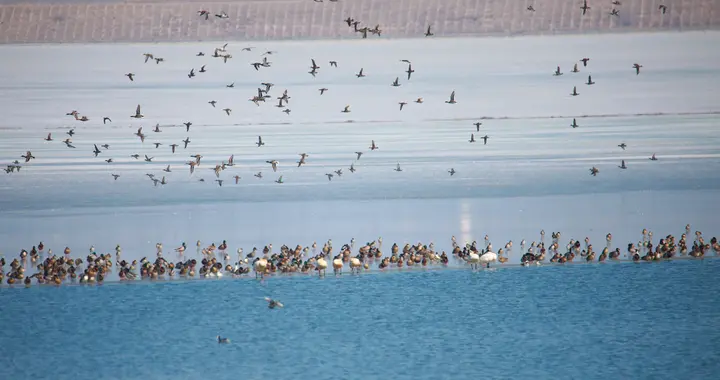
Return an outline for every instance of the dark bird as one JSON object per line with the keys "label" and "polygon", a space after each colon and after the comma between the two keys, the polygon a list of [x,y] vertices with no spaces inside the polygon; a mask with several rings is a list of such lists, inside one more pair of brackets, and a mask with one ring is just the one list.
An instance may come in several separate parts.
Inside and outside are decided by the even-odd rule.
{"label": "dark bird", "polygon": [[128,80],[134,81],[134,76],[136,75],[132,73],[128,73],[124,75],[126,76],[130,79]]}
{"label": "dark bird", "polygon": [[614,16],[619,16],[619,10],[615,9],[612,9],[610,13],[609,14],[609,15]]}
{"label": "dark bird", "polygon": [[455,97],[455,91],[452,91],[451,95],[449,100],[445,101],[445,103],[452,104],[456,104]]}
{"label": "dark bird", "polygon": [[402,169],[399,163],[397,163],[397,165],[395,169],[394,170],[398,172],[401,172],[402,170]]}
{"label": "dark bird", "polygon": [[400,86],[399,81],[399,77],[395,77],[397,78],[390,84],[395,87],[396,87]]}
{"label": "dark bird", "polygon": [[234,81],[233,83],[226,85],[227,88],[234,88]]}
{"label": "dark bird", "polygon": [[145,156],[145,161],[148,162],[152,162],[152,159],[155,157],[148,157],[146,154]]}
{"label": "dark bird", "polygon": [[576,90],[576,86],[575,88],[574,86],[573,91],[570,95],[574,96],[578,96],[579,94]]}
{"label": "dark bird", "polygon": [[623,150],[626,150],[627,145],[624,143],[622,143],[617,146],[619,147]]}
{"label": "dark bird", "polygon": [[104,160],[108,163],[112,163],[113,161],[113,159],[111,158]]}
{"label": "dark bird", "polygon": [[101,152],[96,144],[94,144],[94,150],[93,152],[95,156],[96,158]]}
{"label": "dark bird", "polygon": [[575,118],[574,117],[572,124],[570,126],[573,128],[577,128],[580,126],[577,123]]}
{"label": "dark bird", "polygon": [[258,141],[256,143],[257,146],[260,147],[265,145],[265,143],[263,141],[261,136],[258,136]]}
{"label": "dark bird", "polygon": [[359,72],[356,75],[356,77],[361,78],[361,77],[365,77],[364,73],[363,75],[363,70],[365,69],[361,68]]}
{"label": "dark bird", "polygon": [[115,180],[116,180],[121,176],[118,174],[111,174],[111,175],[114,179]]}
{"label": "dark bird", "polygon": [[344,113],[348,113],[351,112],[350,109],[350,105],[346,105],[342,111],[340,112]]}
{"label": "dark bird", "polygon": [[469,141],[471,143],[477,142],[476,141],[474,137],[474,135],[475,134],[471,133],[471,137]]}
{"label": "dark bird", "polygon": [[254,176],[261,179],[262,177],[262,172],[257,172],[259,173],[254,174]]}
{"label": "dark bird", "polygon": [[480,127],[482,124],[481,122],[477,122],[473,124],[476,128],[476,131],[479,132]]}
{"label": "dark bird", "polygon": [[155,146],[157,150],[161,144],[162,146],[162,143],[156,142],[152,144],[156,145]]}
{"label": "dark bird", "polygon": [[191,78],[195,76],[194,69],[191,69],[191,70],[188,75],[188,78]]}
{"label": "dark bird", "polygon": [[379,149],[380,148],[376,145],[374,140],[372,140],[371,144],[372,145],[368,148],[372,151]]}
{"label": "dark bird", "polygon": [[636,71],[636,75],[639,75],[640,70],[643,66],[637,63],[635,63],[634,62],[633,67]]}
{"label": "dark bird", "polygon": [[667,7],[666,6],[661,4],[662,5],[659,5],[658,9],[662,11],[662,14],[665,14],[667,9]]}
{"label": "dark bird", "polygon": [[583,66],[586,67],[588,62],[591,59],[589,58],[584,58],[579,61],[583,62]]}
{"label": "dark bird", "polygon": [[452,176],[457,172],[453,169],[455,168],[452,168],[447,172],[451,175],[449,176]]}
{"label": "dark bird", "polygon": [[599,172],[599,170],[595,167],[591,167],[593,168],[589,169],[592,176],[596,176]]}
{"label": "dark bird", "polygon": [[212,100],[207,103],[211,105],[212,105],[215,109],[217,101],[213,100]]}
{"label": "dark bird", "polygon": [[226,108],[222,110],[225,111],[228,116],[229,116],[232,110],[230,108]]}
{"label": "dark bird", "polygon": [[184,149],[186,149],[188,145],[191,142],[188,136],[185,140],[183,140],[184,145]]}
{"label": "dark bird", "polygon": [[587,11],[591,9],[592,8],[587,5],[587,0],[584,0],[583,5],[581,8],[582,10],[582,14],[585,15]]}
{"label": "dark bird", "polygon": [[487,145],[487,141],[489,138],[489,136],[487,135],[484,136],[480,138],[483,139],[484,143],[484,145]]}
{"label": "dark bird", "polygon": [[586,83],[586,85],[592,85],[596,83],[593,80],[592,82],[592,78],[589,74],[588,79]]}
{"label": "dark bird", "polygon": [[106,124],[106,122],[112,122],[112,120],[108,117],[104,117],[103,120],[103,124]]}
{"label": "dark bird", "polygon": [[178,144],[171,144],[170,146],[173,154],[174,152],[175,154],[176,149],[178,146]]}
{"label": "dark bird", "polygon": [[205,65],[201,66],[201,67],[199,71],[200,73],[204,73],[206,72],[205,67]]}
{"label": "dark bird", "polygon": [[334,175],[335,174],[329,173],[324,174],[327,176],[329,181],[331,181]]}
{"label": "dark bird", "polygon": [[[24,158],[26,163],[30,161],[30,160],[35,158],[36,157],[32,155],[31,151],[27,151],[24,155],[21,155],[22,158]],[[97,147],[96,148],[97,150]]]}
{"label": "dark bird", "polygon": [[192,124],[192,122],[184,122],[186,123],[182,123],[186,126],[186,132],[189,132],[189,130]]}
{"label": "dark bird", "polygon": [[415,72],[416,71],[412,69],[412,65],[410,63],[406,72],[408,74],[407,79],[410,80],[411,76],[411,74]]}
{"label": "dark bird", "polygon": [[618,167],[622,169],[627,169],[626,165],[624,160],[621,160],[621,165]]}
{"label": "dark bird", "polygon": [[330,66],[333,67],[337,67],[337,62],[335,61],[329,61]]}
{"label": "dark bird", "polygon": [[400,110],[401,112],[403,108],[407,103],[405,102],[399,102]]}
{"label": "dark bird", "polygon": [[657,161],[656,155],[654,153],[649,159],[653,161]]}
{"label": "dark bird", "polygon": [[48,141],[53,141],[52,136],[51,138],[51,133],[48,133],[47,137],[43,140]]}
{"label": "dark bird", "polygon": [[320,88],[319,91],[320,91],[320,95],[323,95],[325,91],[329,90],[326,88]]}
{"label": "dark bird", "polygon": [[427,28],[427,30],[425,34],[426,37],[432,36],[434,35],[431,31],[432,24],[431,26],[430,24]]}
{"label": "dark bird", "polygon": [[349,166],[349,170],[352,174],[353,173],[357,170],[354,168],[354,164],[351,163],[350,168]]}
{"label": "dark bird", "polygon": [[363,154],[363,152],[358,152],[360,151],[356,152],[355,152],[357,156],[357,158],[355,159],[359,160]]}
{"label": "dark bird", "polygon": [[74,129],[73,127],[72,129],[71,129],[65,133],[72,137],[75,134]]}
{"label": "dark bird", "polygon": [[142,118],[145,116],[141,114],[141,107],[138,103],[136,110],[136,112],[135,114],[130,116],[130,117],[135,118]]}

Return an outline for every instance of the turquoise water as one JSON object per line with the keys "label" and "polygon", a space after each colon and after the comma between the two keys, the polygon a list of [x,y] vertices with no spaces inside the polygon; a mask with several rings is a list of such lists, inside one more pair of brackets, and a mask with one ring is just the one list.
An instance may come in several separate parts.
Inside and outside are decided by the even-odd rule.
{"label": "turquoise water", "polygon": [[[520,268],[473,272],[469,270],[412,271],[319,278],[281,277],[256,280],[177,281],[90,286],[34,287],[27,289],[0,289],[1,317],[0,369],[11,378],[90,379],[463,379],[492,378],[579,379],[710,379],[720,371],[718,361],[720,306],[717,276],[720,260],[683,260],[648,264],[602,264]],[[265,295],[284,301],[285,309],[267,309]],[[215,340],[216,334],[232,339],[229,345],[219,345]]]}

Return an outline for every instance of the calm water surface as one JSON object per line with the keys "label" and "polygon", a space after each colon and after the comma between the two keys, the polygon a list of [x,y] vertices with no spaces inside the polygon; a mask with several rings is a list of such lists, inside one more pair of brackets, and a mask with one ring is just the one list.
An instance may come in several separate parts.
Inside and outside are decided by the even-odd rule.
{"label": "calm water surface", "polygon": [[[507,269],[474,272],[467,270],[412,271],[323,278],[289,277],[257,280],[179,281],[92,286],[36,287],[28,289],[0,289],[1,323],[0,367],[13,378],[94,379],[339,379],[466,379],[487,378],[604,379],[613,378],[692,379],[711,378],[720,371],[718,362],[720,303],[715,295],[720,289],[716,279],[720,264],[719,260],[687,261],[648,264],[606,264]],[[269,296],[285,301],[285,309],[269,310],[262,297]],[[231,338],[231,345],[220,345],[214,340],[217,334]]]}

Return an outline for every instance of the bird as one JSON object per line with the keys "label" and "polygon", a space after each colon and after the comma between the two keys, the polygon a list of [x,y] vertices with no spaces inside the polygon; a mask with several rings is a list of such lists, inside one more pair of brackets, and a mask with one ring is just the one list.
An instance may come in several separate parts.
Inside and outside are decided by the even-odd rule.
{"label": "bird", "polygon": [[132,73],[128,73],[124,75],[128,77],[130,81],[134,81],[134,76],[136,75]]}
{"label": "bird", "polygon": [[404,102],[400,102],[398,103],[400,106],[400,111],[402,111],[403,107],[408,103]]}
{"label": "bird", "polygon": [[489,136],[487,135],[484,136],[480,138],[483,139],[484,143],[484,145],[487,145],[487,141],[489,138]]}
{"label": "bird", "polygon": [[222,187],[223,180],[221,179],[216,179],[215,181],[217,182],[220,187]]}
{"label": "bird", "polygon": [[106,122],[112,122],[112,120],[108,117],[104,117],[103,120],[103,124],[106,124]]}
{"label": "bird", "polygon": [[361,157],[363,153],[363,152],[358,151],[354,153],[357,155],[357,159],[355,160],[359,160]]}
{"label": "bird", "polygon": [[107,163],[112,163],[113,162],[112,158],[109,158],[105,160]]}
{"label": "bird", "polygon": [[121,176],[118,174],[111,174],[111,175],[114,179],[115,180],[116,180]]}
{"label": "bird", "polygon": [[145,115],[141,114],[141,107],[138,103],[135,114],[130,116],[130,117],[135,118],[143,118],[144,116]]}
{"label": "bird", "polygon": [[407,79],[410,80],[411,76],[411,74],[415,72],[416,71],[412,69],[412,65],[410,63],[407,70],[406,71],[407,75],[408,73]]}
{"label": "bird", "polygon": [[456,103],[455,98],[455,91],[452,91],[451,95],[449,100],[448,100],[444,102],[450,104],[454,104]]}
{"label": "bird", "polygon": [[182,140],[182,141],[184,144],[184,149],[186,149],[188,144],[191,142],[188,136],[185,140]]}
{"label": "bird", "polygon": [[150,53],[144,53],[145,59],[144,63],[147,63],[150,59],[154,59],[154,55]]}
{"label": "bird", "polygon": [[254,176],[261,179],[262,177],[262,172],[257,172],[259,173],[254,174]]}
{"label": "bird", "polygon": [[153,130],[153,132],[160,133],[161,131],[159,123],[158,122]]}
{"label": "bird", "polygon": [[535,10],[533,6],[532,5],[528,5],[530,6],[526,6],[528,7],[526,8],[528,11],[535,12]]}
{"label": "bird", "polygon": [[658,9],[661,10],[662,14],[665,14],[667,9],[667,7],[666,6],[661,4],[662,5],[659,5]]}
{"label": "bird", "polygon": [[265,299],[268,303],[268,308],[273,309],[277,307],[278,308],[283,308],[284,306],[282,303],[276,300],[274,300],[268,297],[265,297]]}
{"label": "bird", "polygon": [[52,136],[51,138],[52,133],[48,133],[47,137],[43,140],[48,141],[53,141]]}
{"label": "bird", "polygon": [[583,66],[586,67],[588,62],[591,59],[589,58],[584,58],[579,61],[583,62]]}
{"label": "bird", "polygon": [[570,95],[574,96],[578,96],[579,94],[576,89],[576,85],[573,89],[573,91]]}
{"label": "bird", "polygon": [[207,102],[215,108],[216,106],[217,101],[213,100],[210,100],[212,101]]}
{"label": "bird", "polygon": [[164,169],[162,170],[165,172],[169,172],[167,173],[171,172],[171,168],[170,165],[166,165],[168,166]]}
{"label": "bird", "polygon": [[570,126],[573,128],[577,128],[580,126],[577,123],[575,118],[574,117],[572,124]]}
{"label": "bird", "polygon": [[477,122],[473,124],[476,128],[476,131],[479,132],[480,127],[482,124],[481,122]]}
{"label": "bird", "polygon": [[230,339],[226,338],[223,338],[218,335],[217,338],[218,343],[223,344],[225,344],[230,343]]}
{"label": "bird", "polygon": [[267,160],[266,162],[270,164],[271,164],[273,171],[275,172],[277,171],[277,167],[279,162],[275,160]]}
{"label": "bird", "polygon": [[93,152],[96,158],[101,152],[96,144],[94,144],[94,148]]}
{"label": "bird", "polygon": [[192,126],[192,122],[184,122],[186,123],[182,123],[186,126],[186,132],[189,132],[190,127]]}
{"label": "bird", "polygon": [[627,146],[625,143],[622,143],[617,146],[619,147],[623,150],[625,150]]}
{"label": "bird", "polygon": [[354,168],[354,164],[351,163],[350,168],[349,166],[349,170],[352,174],[353,173],[357,170]]}
{"label": "bird", "polygon": [[627,169],[626,165],[624,160],[621,160],[621,165],[618,167],[622,169]]}
{"label": "bird", "polygon": [[265,145],[265,143],[263,141],[261,136],[258,136],[258,141],[256,143],[257,146],[260,147]]}
{"label": "bird", "polygon": [[238,175],[236,175],[233,177],[235,180],[235,184],[238,184],[240,179],[242,178]]}
{"label": "bird", "polygon": [[206,72],[205,65],[201,66],[201,67],[199,71],[200,73],[204,73]]}
{"label": "bird", "polygon": [[178,144],[171,144],[170,146],[173,154],[174,152],[175,154],[176,149],[178,146]]}
{"label": "bird", "polygon": [[560,76],[564,74],[561,71],[560,66],[557,66],[556,71],[552,74],[555,76]]}
{"label": "bird", "polygon": [[395,169],[394,170],[398,172],[401,172],[402,170],[402,169],[399,163],[397,163],[397,165]]}
{"label": "bird", "polygon": [[591,167],[593,168],[589,169],[592,176],[596,176],[599,172],[599,170],[595,167]]}
{"label": "bird", "polygon": [[583,6],[581,7],[583,16],[584,15],[586,15],[586,12],[592,8],[587,5],[587,0],[584,0]]}
{"label": "bird", "polygon": [[399,81],[399,77],[395,77],[397,78],[390,84],[395,87],[399,87],[400,86]]}
{"label": "bird", "polygon": [[471,133],[471,137],[469,141],[471,143],[477,142],[476,141],[474,137],[474,135],[475,134]]}
{"label": "bird", "polygon": [[285,183],[283,181],[283,176],[281,175],[275,182],[279,184]]}
{"label": "bird", "polygon": [[195,76],[194,69],[191,69],[191,70],[188,75],[188,78],[193,78]]}
{"label": "bird", "polygon": [[147,155],[143,155],[145,156],[145,159],[143,159],[147,162],[152,162],[152,159],[155,157],[148,157]]}
{"label": "bird", "polygon": [[380,148],[376,145],[374,140],[371,141],[371,146],[368,148],[371,149],[373,151],[378,149]]}
{"label": "bird", "polygon": [[649,159],[653,161],[657,161],[659,159],[657,159],[655,154],[653,154]]}
{"label": "bird", "polygon": [[431,26],[430,24],[427,28],[427,30],[425,34],[426,37],[429,37],[434,35],[431,31],[432,24]]}
{"label": "bird", "polygon": [[329,173],[324,174],[327,176],[329,181],[331,181],[334,175],[335,174]]}
{"label": "bird", "polygon": [[156,149],[159,148],[160,145],[162,145],[162,143],[156,142],[157,143],[152,143],[155,145]]}
{"label": "bird", "polygon": [[586,83],[588,85],[592,85],[596,83],[593,81],[592,80],[591,74],[590,76],[589,74],[588,79]]}
{"label": "bird", "polygon": [[350,105],[346,105],[342,111],[340,112],[344,113],[348,113],[351,112],[350,109]]}
{"label": "bird", "polygon": [[453,169],[455,168],[452,168],[447,172],[451,175],[449,176],[452,176],[457,172]]}
{"label": "bird", "polygon": [[24,154],[26,155],[21,155],[22,158],[25,158],[25,161],[26,163],[30,161],[30,160],[35,158],[36,157],[32,155],[31,151],[28,151]]}
{"label": "bird", "polygon": [[413,102],[420,104],[424,102],[422,101],[424,101],[422,97],[418,98]]}
{"label": "bird", "polygon": [[365,77],[364,73],[363,75],[363,70],[365,69],[361,68],[359,72],[356,75],[356,77],[361,78],[361,77]]}
{"label": "bird", "polygon": [[328,90],[327,88],[320,88],[319,91],[320,91],[320,95],[323,95],[325,91],[329,91]]}
{"label": "bird", "polygon": [[636,75],[639,75],[640,70],[643,66],[637,63],[635,63],[634,62],[633,67],[636,71]]}
{"label": "bird", "polygon": [[340,170],[336,170],[335,173],[338,177],[341,177],[343,173],[342,170],[343,169],[338,169]]}
{"label": "bird", "polygon": [[230,108],[226,108],[222,110],[225,111],[228,116],[229,116],[232,110]]}

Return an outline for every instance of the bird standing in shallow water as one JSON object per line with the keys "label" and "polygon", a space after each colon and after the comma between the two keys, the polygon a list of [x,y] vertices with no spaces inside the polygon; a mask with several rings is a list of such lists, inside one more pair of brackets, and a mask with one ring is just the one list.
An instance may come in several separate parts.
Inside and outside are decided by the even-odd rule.
{"label": "bird standing in shallow water", "polygon": [[268,303],[268,308],[270,309],[279,308],[283,308],[284,306],[282,303],[276,300],[274,300],[268,297],[265,297],[265,299]]}

